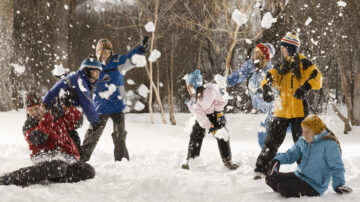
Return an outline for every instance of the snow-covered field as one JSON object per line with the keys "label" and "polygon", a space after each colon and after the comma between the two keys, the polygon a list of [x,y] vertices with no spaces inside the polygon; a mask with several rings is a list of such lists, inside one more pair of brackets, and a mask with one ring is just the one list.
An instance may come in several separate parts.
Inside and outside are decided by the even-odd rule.
{"label": "snow-covered field", "polygon": [[[262,180],[256,181],[252,180],[252,173],[256,158],[260,151],[257,141],[257,129],[262,116],[249,114],[227,114],[228,124],[232,137],[231,142],[234,161],[242,164],[237,171],[230,171],[223,167],[215,140],[209,135],[205,138],[200,158],[193,162],[191,170],[182,170],[180,166],[186,155],[192,118],[190,114],[176,114],[178,125],[174,126],[161,124],[160,115],[156,114],[156,125],[149,125],[149,114],[126,114],[126,128],[128,132],[127,142],[131,160],[130,162],[113,162],[113,145],[111,137],[112,124],[110,119],[89,163],[95,167],[96,175],[94,179],[74,184],[62,184],[36,185],[24,188],[13,186],[0,186],[0,201],[97,201],[142,201],[146,202],[173,201],[197,202],[224,201],[330,201],[360,201],[360,178],[359,174],[360,166],[360,127],[355,127],[351,133],[347,135],[342,134],[343,124],[336,116],[322,116],[327,124],[339,137],[342,144],[343,158],[345,164],[347,185],[353,188],[354,193],[342,196],[338,195],[330,188],[326,194],[320,198],[285,199],[274,193]],[[31,164],[27,144],[24,139],[21,130],[25,117],[25,111],[0,112],[0,163],[0,175]],[[288,134],[285,141],[279,151],[284,151],[292,145],[292,136]],[[87,121],[79,132],[82,139],[88,125]],[[290,171],[294,169],[295,165],[281,167],[281,171]]]}

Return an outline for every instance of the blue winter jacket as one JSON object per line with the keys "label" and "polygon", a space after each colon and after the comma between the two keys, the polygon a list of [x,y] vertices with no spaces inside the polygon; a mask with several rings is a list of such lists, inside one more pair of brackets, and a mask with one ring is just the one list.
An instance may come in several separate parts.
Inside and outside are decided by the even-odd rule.
{"label": "blue winter jacket", "polygon": [[335,141],[331,140],[323,139],[323,136],[330,135],[328,131],[325,131],[315,136],[312,143],[307,143],[302,136],[289,150],[284,153],[280,153],[276,155],[274,159],[278,160],[282,164],[291,164],[297,161],[301,158],[301,163],[299,164],[295,173],[296,176],[313,187],[321,196],[328,188],[331,177],[332,179],[332,184],[334,191],[337,187],[345,185],[344,173],[345,171],[341,156],[341,152],[339,146]]}
{"label": "blue winter jacket", "polygon": [[254,66],[252,59],[250,59],[239,69],[230,74],[227,79],[228,86],[230,86],[231,87],[248,79],[248,87],[250,96],[251,96],[253,108],[258,110],[259,109],[264,113],[271,111],[271,109],[272,103],[268,103],[263,100],[263,95],[261,86],[261,82],[265,76],[267,71],[271,69],[272,66],[271,61],[268,64],[264,69],[259,69]]}
{"label": "blue winter jacket", "polygon": [[[64,79],[59,80],[48,92],[45,96],[43,100],[44,104],[48,104],[48,105],[52,103],[53,99],[62,97],[65,94],[71,94],[75,93],[76,95],[71,95],[76,99],[71,99],[72,105],[75,106],[81,106],[85,115],[91,124],[95,124],[98,123],[99,119],[98,115],[96,113],[95,108],[90,95],[91,87],[91,83],[83,70],[78,70],[77,72],[72,74],[68,76]],[[73,90],[71,89],[75,89],[75,92]]]}
{"label": "blue winter jacket", "polygon": [[134,49],[126,55],[112,55],[107,65],[102,65],[102,71],[100,74],[99,79],[95,84],[94,101],[95,109],[98,114],[107,114],[122,113],[126,106],[126,95],[124,83],[124,77],[127,72],[136,66],[131,62],[131,57],[135,54],[144,54],[141,50],[141,46]]}

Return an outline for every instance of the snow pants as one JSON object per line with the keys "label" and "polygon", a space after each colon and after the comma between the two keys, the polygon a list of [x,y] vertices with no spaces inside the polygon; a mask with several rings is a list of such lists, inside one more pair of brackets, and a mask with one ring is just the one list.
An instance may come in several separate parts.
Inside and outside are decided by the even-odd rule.
{"label": "snow pants", "polygon": [[113,130],[112,137],[114,145],[114,153],[115,161],[121,161],[123,157],[129,160],[129,156],[128,151],[126,145],[126,137],[127,133],[125,127],[124,113],[117,113],[115,114],[110,114],[100,115],[99,122],[96,127],[90,126],[86,133],[85,138],[82,145],[80,149],[80,155],[82,161],[86,161],[90,160],[90,158],[101,136],[108,120],[110,117],[113,121]]}
{"label": "snow pants", "polygon": [[86,163],[80,161],[73,163],[68,163],[64,161],[60,160],[55,160],[51,161],[46,161],[38,163],[33,166],[25,167],[8,174],[4,175],[0,177],[0,185],[12,185],[25,186],[33,184],[40,183],[46,181],[58,183],[72,183],[94,178],[95,174],[94,168],[90,165]]}
{"label": "snow pants", "polygon": [[[190,135],[190,139],[188,147],[188,152],[187,159],[194,158],[200,155],[201,148],[203,140],[205,136],[205,129],[201,128],[197,120],[193,126],[192,131]],[[222,159],[231,157],[231,155],[230,140],[226,141],[225,140],[216,138],[218,144],[219,152],[220,150],[220,155]],[[212,114],[207,115],[209,119],[213,124],[217,121],[216,118],[216,113]]]}
{"label": "snow pants", "polygon": [[259,172],[266,173],[268,164],[275,156],[277,153],[278,149],[284,141],[289,124],[291,124],[292,135],[294,143],[297,141],[302,134],[301,122],[302,122],[304,118],[295,118],[289,119],[277,117],[273,117],[273,118],[269,124],[268,135],[266,136],[265,143],[260,154],[257,159],[256,164],[255,172]]}
{"label": "snow pants", "polygon": [[271,175],[266,176],[266,184],[271,187],[274,191],[279,193],[283,196],[286,197],[290,197],[311,196],[319,196],[319,193],[308,184],[300,179],[292,172],[288,173],[275,172]]}

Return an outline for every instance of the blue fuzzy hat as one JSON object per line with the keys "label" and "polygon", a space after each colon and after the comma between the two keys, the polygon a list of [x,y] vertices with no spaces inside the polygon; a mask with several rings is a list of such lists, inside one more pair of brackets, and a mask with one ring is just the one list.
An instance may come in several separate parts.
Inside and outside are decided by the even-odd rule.
{"label": "blue fuzzy hat", "polygon": [[90,69],[95,69],[101,71],[102,71],[102,67],[100,62],[95,58],[91,57],[88,58],[82,61],[80,68],[82,70],[86,67]]}
{"label": "blue fuzzy hat", "polygon": [[201,87],[203,84],[202,76],[200,70],[196,70],[193,72],[191,72],[186,80],[186,84],[187,83],[191,85],[196,89],[199,87]]}

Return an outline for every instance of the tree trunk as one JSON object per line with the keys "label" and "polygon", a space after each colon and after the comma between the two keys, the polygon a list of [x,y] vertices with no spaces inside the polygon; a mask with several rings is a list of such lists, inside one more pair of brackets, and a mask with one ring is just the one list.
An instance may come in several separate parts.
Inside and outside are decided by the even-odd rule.
{"label": "tree trunk", "polygon": [[169,105],[170,121],[172,125],[176,125],[176,122],[174,114],[174,110],[173,95],[174,88],[173,85],[174,82],[173,81],[174,58],[175,40],[175,35],[176,34],[172,33],[171,41],[171,45],[170,66],[170,79],[167,80],[170,80],[168,87],[170,91],[169,96],[168,94]]}
{"label": "tree trunk", "polygon": [[226,64],[225,76],[226,78],[229,74],[231,66],[231,61],[232,55],[234,48],[236,45],[237,40],[237,36],[240,26],[238,25],[236,25],[235,29],[231,36],[231,41],[229,49],[227,53]]}
{"label": "tree trunk", "polygon": [[11,76],[11,68],[8,62],[12,61],[13,49],[13,11],[14,13],[13,6],[13,0],[0,0],[0,38],[1,36],[0,45],[1,49],[0,50],[0,69],[1,73],[0,82],[0,93],[1,97],[0,102],[0,111],[7,111],[13,109],[14,105],[12,99]]}
{"label": "tree trunk", "polygon": [[354,85],[353,102],[353,115],[354,121],[353,125],[355,125],[359,126],[360,124],[360,66],[357,67],[358,71],[354,79]]}

